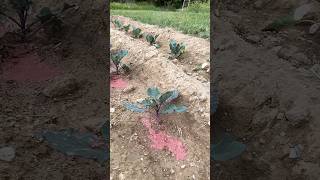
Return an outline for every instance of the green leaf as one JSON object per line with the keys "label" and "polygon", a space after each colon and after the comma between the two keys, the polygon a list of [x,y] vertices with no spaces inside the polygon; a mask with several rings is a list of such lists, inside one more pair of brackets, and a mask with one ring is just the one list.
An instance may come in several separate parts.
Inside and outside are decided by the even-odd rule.
{"label": "green leaf", "polygon": [[105,122],[101,128],[101,132],[104,139],[105,140],[107,141],[109,138],[109,130],[110,132],[109,128],[110,128],[109,124],[106,123]]}
{"label": "green leaf", "polygon": [[54,15],[49,7],[43,7],[40,11],[38,15],[37,16],[43,24],[45,22],[47,21],[54,16]]}
{"label": "green leaf", "polygon": [[145,109],[139,107],[138,105],[127,102],[124,102],[123,104],[125,108],[126,108],[131,111],[136,112],[141,112],[139,113],[145,112]]}
{"label": "green leaf", "polygon": [[220,161],[224,161],[232,159],[240,155],[245,151],[246,147],[245,145],[233,139],[230,134],[223,132],[222,133],[222,134],[216,136],[216,141],[218,141],[218,143],[215,143],[212,145],[211,156],[214,159],[212,160]]}
{"label": "green leaf", "polygon": [[109,156],[108,155],[108,150],[105,146],[105,148],[93,148],[92,145],[98,142],[98,140],[96,136],[92,133],[81,133],[72,129],[67,129],[69,130],[55,131],[44,131],[36,134],[35,136],[48,142],[49,146],[56,150],[61,152],[69,156],[78,156],[90,159],[94,159],[98,160],[101,164],[108,160]]}
{"label": "green leaf", "polygon": [[296,21],[294,19],[291,15],[289,16],[282,17],[280,18],[275,20],[270,24],[268,24],[264,29],[263,27],[262,31],[279,31],[283,28],[288,27],[294,25]]}
{"label": "green leaf", "polygon": [[160,97],[160,92],[158,88],[154,87],[152,88],[148,88],[147,92],[148,96],[155,98],[153,99],[158,99],[159,95]]}
{"label": "green leaf", "polygon": [[147,107],[151,105],[151,103],[150,99],[145,99],[140,103],[144,105],[144,107]]}
{"label": "green leaf", "polygon": [[121,21],[117,19],[113,21],[114,25],[119,29],[123,27],[123,25]]}
{"label": "green leaf", "polygon": [[127,73],[131,72],[130,71],[130,69],[128,65],[124,64],[121,65],[123,66],[121,66],[123,70]]}
{"label": "green leaf", "polygon": [[121,50],[115,54],[111,55],[111,57],[112,61],[116,64],[120,64],[120,63],[122,59],[123,58],[128,55],[128,51],[126,50]]}
{"label": "green leaf", "polygon": [[178,98],[179,94],[180,93],[176,90],[174,90],[173,89],[172,94],[168,99],[167,101],[169,102],[177,98]]}
{"label": "green leaf", "polygon": [[175,40],[171,40],[169,45],[171,52],[174,52],[177,46],[177,44]]}
{"label": "green leaf", "polygon": [[157,35],[155,35],[154,39],[156,42],[157,37],[158,39],[159,34]]}
{"label": "green leaf", "polygon": [[9,4],[10,3],[12,8],[16,10],[23,11],[28,10],[30,7],[32,3],[32,1],[30,0],[9,0]]}
{"label": "green leaf", "polygon": [[173,104],[169,104],[165,106],[161,112],[163,114],[167,114],[175,112],[179,113],[184,112],[188,109],[184,106],[177,106]]}
{"label": "green leaf", "polygon": [[128,32],[130,28],[130,23],[129,25],[123,26],[123,29],[127,32]]}
{"label": "green leaf", "polygon": [[183,43],[179,44],[174,40],[171,40],[169,46],[171,51],[171,55],[172,53],[175,57],[179,57],[183,52],[184,54],[185,49],[185,45]]}
{"label": "green leaf", "polygon": [[133,32],[132,30],[133,36],[133,37],[138,38],[142,37],[142,33],[141,35],[142,31],[140,28],[137,28],[133,27]]}
{"label": "green leaf", "polygon": [[149,34],[146,36],[146,39],[150,44],[151,45],[155,43],[155,39],[154,39],[153,35]]}
{"label": "green leaf", "polygon": [[169,104],[165,106],[161,112],[162,114],[166,114],[173,113],[175,108],[175,105],[173,104]]}
{"label": "green leaf", "polygon": [[187,107],[183,106],[176,106],[175,111],[175,112],[179,113],[186,112],[187,111]]}
{"label": "green leaf", "polygon": [[156,43],[156,40],[159,35],[155,35],[155,36],[151,34],[147,34],[146,36],[146,40],[151,44],[149,45],[152,45]]}
{"label": "green leaf", "polygon": [[164,93],[163,93],[160,97],[159,99],[160,103],[162,103],[169,99],[172,95],[173,93],[173,91],[168,91]]}

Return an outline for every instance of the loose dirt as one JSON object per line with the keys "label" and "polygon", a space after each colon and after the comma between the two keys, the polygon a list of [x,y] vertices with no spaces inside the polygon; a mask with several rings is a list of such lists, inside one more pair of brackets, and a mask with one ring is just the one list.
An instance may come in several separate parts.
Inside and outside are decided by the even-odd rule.
{"label": "loose dirt", "polygon": [[[319,78],[309,69],[318,63],[319,56],[318,52],[319,47],[318,34],[312,36],[307,33],[306,29],[299,27],[289,27],[277,33],[264,32],[260,31],[265,25],[267,20],[273,20],[289,13],[291,9],[285,9],[281,4],[293,4],[293,8],[301,5],[295,1],[269,1],[265,8],[255,9],[253,1],[240,1],[236,2],[222,1],[221,17],[213,19],[214,27],[213,41],[214,51],[213,61],[215,68],[212,72],[223,75],[219,90],[220,100],[218,110],[214,120],[215,124],[221,126],[232,133],[247,145],[247,150],[241,157],[227,162],[213,162],[215,175],[214,179],[221,180],[227,179],[246,180],[251,180],[319,179],[319,137],[320,98],[319,93],[320,83]],[[290,159],[292,149],[296,144],[303,148],[297,159]],[[288,50],[278,53],[281,48],[287,49],[288,45],[296,47],[298,54]],[[265,3],[268,1],[259,1]]]}
{"label": "loose dirt", "polygon": [[[160,28],[154,25],[144,24],[126,17],[120,16],[112,16],[111,20],[119,19],[125,25],[129,24],[132,26],[137,27],[141,29],[145,35],[149,33],[155,35],[159,35],[157,39],[157,43],[161,46],[158,50],[167,58],[169,58],[170,49],[169,47],[169,43],[171,39],[175,40],[179,43],[184,43],[186,46],[186,52],[177,59],[172,61],[187,74],[193,76],[200,81],[205,82],[210,82],[209,73],[205,72],[208,70],[202,70],[196,71],[195,69],[205,63],[207,63],[209,68],[210,60],[210,43],[208,39],[206,39],[190,36],[177,31],[171,28]],[[145,38],[141,38],[140,41],[146,41]],[[130,33],[127,34],[130,36]]]}
{"label": "loose dirt", "polygon": [[104,34],[107,30],[103,28],[101,21],[101,2],[95,2],[92,9],[91,2],[83,1],[79,5],[79,11],[76,15],[65,18],[64,33],[57,38],[48,37],[44,34],[40,33],[28,43],[22,44],[13,40],[10,33],[2,33],[0,38],[1,46],[6,46],[8,56],[4,56],[1,63],[2,69],[0,76],[0,147],[14,147],[16,156],[10,162],[0,161],[0,179],[95,179],[106,179],[109,167],[102,165],[95,161],[78,157],[67,156],[53,149],[44,141],[40,141],[34,136],[38,131],[49,130],[53,131],[71,128],[85,132],[91,132],[96,134],[101,138],[99,127],[101,123],[106,122],[106,78],[107,74],[106,67],[106,47],[107,38]]}
{"label": "loose dirt", "polygon": [[[181,57],[181,64],[172,62],[167,56],[168,52],[164,46],[158,50],[148,44],[145,40],[131,38],[129,33],[121,32],[117,30],[112,25],[111,36],[112,51],[121,50],[128,50],[129,55],[122,60],[131,66],[131,71],[129,75],[122,75],[124,81],[128,82],[128,87],[124,89],[115,88],[111,89],[111,108],[115,108],[111,115],[111,179],[209,179],[210,170],[209,163],[210,154],[209,131],[209,86],[208,82],[202,82],[182,70],[184,67],[187,71],[192,72],[191,68],[182,62],[186,60],[182,57],[195,56],[195,53],[190,48],[185,56]],[[123,101],[135,102],[139,99],[147,97],[147,88],[157,86],[163,92],[169,90],[176,89],[181,92],[181,97],[176,103],[188,106],[188,113],[166,115],[162,116],[163,124],[159,127],[153,118],[150,114],[144,114],[134,113],[124,108],[122,104]],[[146,31],[148,27],[159,32],[163,32],[159,36],[161,42],[165,43],[165,38],[160,38],[163,34],[164,30],[157,27],[138,23],[121,16],[122,21],[129,22]],[[184,37],[186,42],[198,43],[207,41],[203,39],[197,40],[193,37],[181,34],[172,30],[172,38]],[[205,58],[200,62],[205,62],[209,58],[209,54],[200,54]],[[204,46],[201,48],[209,50],[209,46]],[[203,98],[202,103],[199,99],[199,96]],[[134,89],[129,91],[126,89]]]}

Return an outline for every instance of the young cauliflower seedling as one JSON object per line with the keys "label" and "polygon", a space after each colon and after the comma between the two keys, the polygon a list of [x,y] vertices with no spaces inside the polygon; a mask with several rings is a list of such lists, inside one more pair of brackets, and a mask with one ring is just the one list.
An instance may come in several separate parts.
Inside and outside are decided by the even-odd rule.
{"label": "young cauliflower seedling", "polygon": [[148,96],[148,97],[141,101],[136,104],[127,102],[124,102],[124,107],[134,112],[144,112],[148,111],[155,115],[156,119],[159,123],[161,123],[160,119],[160,115],[163,114],[167,114],[176,112],[177,113],[185,112],[187,109],[187,107],[179,105],[174,105],[173,100],[177,99],[180,93],[176,90],[168,91],[161,94],[160,90],[156,87],[152,87],[154,88],[148,88],[147,92]]}
{"label": "young cauliflower seedling", "polygon": [[185,48],[186,48],[184,44],[182,43],[178,43],[174,40],[171,40],[169,45],[171,52],[171,53],[175,59],[176,58],[178,57],[185,52]]}
{"label": "young cauliflower seedling", "polygon": [[130,70],[128,66],[121,61],[124,57],[128,55],[128,51],[126,50],[120,50],[120,51],[116,53],[111,55],[111,59],[116,68],[116,74],[119,75],[120,73],[120,67],[122,67],[125,72],[128,72]]}
{"label": "young cauliflower seedling", "polygon": [[146,39],[150,44],[151,45],[155,46],[156,48],[160,48],[160,45],[156,43],[156,39],[157,39],[159,35],[157,35],[147,34],[146,37]]}
{"label": "young cauliflower seedling", "polygon": [[143,36],[142,31],[140,28],[133,27],[132,33],[134,38],[141,38]]}

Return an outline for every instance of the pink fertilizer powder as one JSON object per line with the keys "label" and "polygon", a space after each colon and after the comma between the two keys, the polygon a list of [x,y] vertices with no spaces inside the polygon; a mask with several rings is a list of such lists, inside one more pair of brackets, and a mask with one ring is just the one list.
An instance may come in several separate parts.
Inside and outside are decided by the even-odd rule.
{"label": "pink fertilizer powder", "polygon": [[14,80],[18,82],[24,82],[29,81],[34,82],[45,81],[50,79],[60,74],[60,70],[59,69],[55,67],[40,61],[40,57],[35,53],[23,54],[25,53],[18,55],[17,57],[8,59],[4,64],[3,62],[3,73],[2,75],[4,80]]}
{"label": "pink fertilizer powder", "polygon": [[114,76],[111,77],[110,84],[111,88],[124,89],[128,86],[128,83],[119,76],[114,75]]}
{"label": "pink fertilizer powder", "polygon": [[149,133],[149,136],[148,136],[151,141],[151,147],[155,149],[160,150],[166,149],[168,150],[175,156],[176,160],[183,160],[186,158],[187,152],[186,154],[186,149],[182,142],[176,138],[174,137],[169,136],[169,135],[162,131],[156,132],[151,126],[151,121],[149,118],[143,117],[141,120],[144,126],[148,129]]}

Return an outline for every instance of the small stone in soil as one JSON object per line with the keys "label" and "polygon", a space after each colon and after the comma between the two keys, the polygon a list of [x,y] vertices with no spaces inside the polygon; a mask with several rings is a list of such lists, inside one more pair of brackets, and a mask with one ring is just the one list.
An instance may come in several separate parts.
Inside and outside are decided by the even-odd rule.
{"label": "small stone in soil", "polygon": [[145,99],[139,98],[141,99],[137,99],[136,102],[141,103],[143,103],[141,102]]}
{"label": "small stone in soil", "polygon": [[43,94],[48,97],[54,98],[67,95],[72,94],[78,89],[80,85],[79,84],[75,78],[76,77],[70,76],[66,76],[60,79],[55,79],[55,81],[44,89]]}
{"label": "small stone in soil", "polygon": [[209,68],[209,63],[203,63],[201,66],[202,69],[206,69]]}
{"label": "small stone in soil", "polygon": [[120,173],[119,176],[119,180],[125,180],[125,178],[124,174]]}
{"label": "small stone in soil", "polygon": [[126,88],[122,91],[125,93],[129,93],[135,90],[135,87],[134,86],[130,86]]}
{"label": "small stone in soil", "polygon": [[0,149],[0,160],[6,161],[8,162],[12,161],[15,157],[15,149],[11,147],[4,147]]}
{"label": "small stone in soil", "polygon": [[290,147],[290,149],[289,158],[292,159],[297,159],[301,157],[301,146],[300,145],[296,145],[292,147]]}

